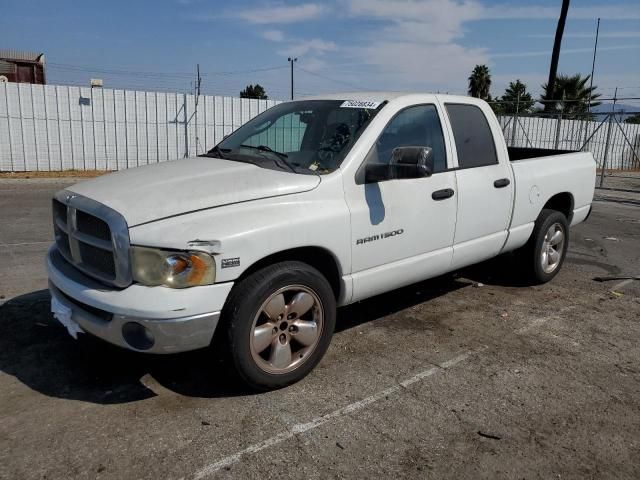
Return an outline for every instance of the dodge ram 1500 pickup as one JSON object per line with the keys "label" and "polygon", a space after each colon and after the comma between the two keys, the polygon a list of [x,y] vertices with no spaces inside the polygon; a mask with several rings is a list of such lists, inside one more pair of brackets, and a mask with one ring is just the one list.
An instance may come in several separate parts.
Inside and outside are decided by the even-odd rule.
{"label": "dodge ram 1500 pickup", "polygon": [[226,352],[242,379],[256,389],[278,388],[299,380],[317,365],[328,348],[336,320],[336,308],[518,249],[518,268],[538,284],[551,280],[562,267],[569,240],[569,227],[585,220],[591,209],[596,165],[590,153],[508,148],[495,115],[485,102],[464,96],[371,93],[326,96],[278,104],[241,126],[204,155],[117,172],[77,184],[57,193],[53,201],[54,244],[48,252],[47,263],[53,313],[74,336],[83,331],[118,346],[141,352],[172,353],[217,345]]}

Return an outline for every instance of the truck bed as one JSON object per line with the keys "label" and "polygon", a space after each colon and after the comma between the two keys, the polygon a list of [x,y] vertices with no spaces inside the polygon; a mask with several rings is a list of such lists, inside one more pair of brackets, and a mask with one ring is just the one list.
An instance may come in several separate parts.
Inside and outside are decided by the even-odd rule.
{"label": "truck bed", "polygon": [[515,161],[536,158],[572,153],[576,153],[578,151],[572,150],[546,149],[538,148],[514,147],[508,147],[508,153],[510,161]]}
{"label": "truck bed", "polygon": [[[522,158],[511,163],[516,185],[512,227],[528,225],[532,228],[542,206],[555,194],[565,192],[571,194],[573,201],[573,210],[590,206],[593,196],[596,165],[591,152],[563,152],[552,155],[548,153],[552,150],[539,150],[546,155],[541,157]],[[531,151],[536,149],[525,149]]]}

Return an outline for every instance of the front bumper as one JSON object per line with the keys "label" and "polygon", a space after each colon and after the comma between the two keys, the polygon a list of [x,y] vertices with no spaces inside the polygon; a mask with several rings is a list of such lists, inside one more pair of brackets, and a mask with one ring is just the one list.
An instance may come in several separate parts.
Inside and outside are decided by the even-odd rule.
{"label": "front bumper", "polygon": [[[86,276],[65,261],[53,246],[47,256],[47,266],[51,295],[72,311],[71,319],[80,325],[85,331],[110,343],[132,350],[153,353],[173,353],[206,347],[211,343],[225,300],[232,286],[232,282],[184,289],[173,289],[165,287],[150,287],[134,284],[122,290],[108,287]],[[131,334],[132,328],[144,333],[145,341],[139,341],[139,336]]]}

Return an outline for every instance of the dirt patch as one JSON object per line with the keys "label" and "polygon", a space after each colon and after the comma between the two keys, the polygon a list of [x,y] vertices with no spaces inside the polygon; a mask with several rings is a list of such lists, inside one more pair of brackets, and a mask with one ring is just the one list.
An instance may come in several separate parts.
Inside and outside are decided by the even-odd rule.
{"label": "dirt patch", "polygon": [[65,178],[69,177],[84,178],[94,178],[105,174],[112,173],[112,171],[94,170],[87,171],[81,170],[66,170],[62,171],[35,171],[13,172],[0,172],[0,178],[5,179],[19,179],[23,178],[27,179],[34,178]]}

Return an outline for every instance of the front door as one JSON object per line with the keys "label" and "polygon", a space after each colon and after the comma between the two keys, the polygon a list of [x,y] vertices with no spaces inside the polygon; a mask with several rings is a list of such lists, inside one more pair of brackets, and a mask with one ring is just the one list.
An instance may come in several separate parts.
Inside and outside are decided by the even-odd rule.
{"label": "front door", "polygon": [[[364,183],[363,176],[357,175],[353,185],[345,185],[347,203],[351,213],[352,235],[352,256],[353,302],[395,288],[449,271],[451,261],[456,215],[456,184],[455,171],[447,171],[449,157],[442,128],[440,107],[433,104],[411,106],[402,110],[391,119],[368,154],[363,165],[370,163],[389,163],[394,148],[402,146],[424,146],[432,148],[435,165],[435,170],[432,176],[424,178],[386,180],[375,183]],[[450,190],[454,192],[453,196],[446,195]]]}

